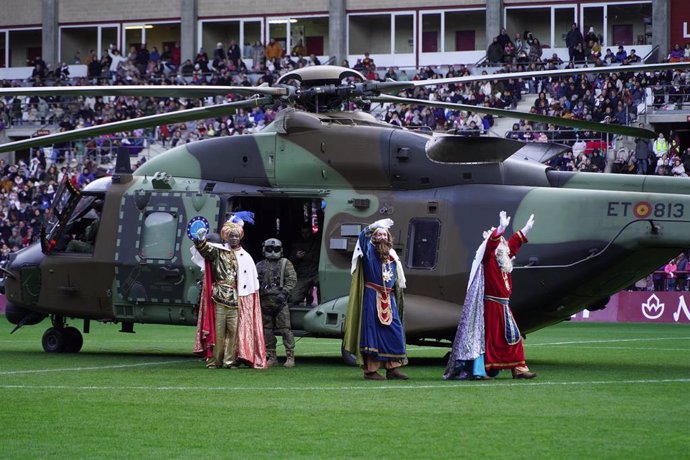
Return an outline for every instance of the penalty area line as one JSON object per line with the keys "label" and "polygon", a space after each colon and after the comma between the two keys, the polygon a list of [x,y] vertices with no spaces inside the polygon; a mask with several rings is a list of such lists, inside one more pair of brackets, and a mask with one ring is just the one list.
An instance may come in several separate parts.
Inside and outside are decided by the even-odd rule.
{"label": "penalty area line", "polygon": [[400,390],[439,389],[447,390],[479,387],[490,388],[540,387],[557,386],[598,385],[647,384],[690,383],[690,378],[682,378],[678,379],[648,379],[613,381],[582,381],[560,382],[508,382],[498,385],[487,382],[463,382],[455,384],[451,382],[430,385],[392,384],[387,384],[372,386],[345,386],[323,387],[306,386],[286,387],[248,387],[216,386],[114,386],[24,385],[0,384],[0,389],[13,390],[65,390],[88,391],[112,391],[116,390],[131,391],[204,391],[233,391],[256,392],[276,391],[289,392],[297,391],[301,392],[308,391],[359,391],[363,390],[378,391],[384,390],[388,391],[396,389]]}

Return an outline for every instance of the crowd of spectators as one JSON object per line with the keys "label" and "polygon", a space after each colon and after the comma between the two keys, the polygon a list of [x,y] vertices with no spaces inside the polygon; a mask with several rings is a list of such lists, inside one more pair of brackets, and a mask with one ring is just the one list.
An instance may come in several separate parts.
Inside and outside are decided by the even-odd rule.
{"label": "crowd of spectators", "polygon": [[[532,63],[541,67],[552,64],[557,65],[563,64],[563,60],[555,52],[547,58],[543,58],[544,47],[539,40],[531,31],[527,30],[522,33],[516,33],[513,40],[504,27],[488,47],[486,56],[488,63],[499,64],[505,63],[526,65]],[[618,46],[615,53],[609,48],[602,52],[603,37],[595,31],[594,27],[590,27],[587,33],[583,35],[577,24],[573,23],[566,35],[565,42],[569,56],[568,62],[574,64],[590,64],[596,66],[602,66],[617,63],[623,65],[641,63],[641,58],[633,48],[629,54],[622,45]],[[676,52],[675,47],[672,53]]]}
{"label": "crowd of spectators", "polygon": [[[0,162],[0,256],[5,256],[37,239],[40,228],[49,218],[49,205],[59,182],[66,176],[80,187],[110,171],[114,147],[126,145],[135,155],[153,141],[166,147],[205,138],[252,133],[260,130],[274,119],[281,106],[239,110],[232,115],[101,136],[81,142],[60,144],[33,152],[30,160],[10,165]],[[405,90],[401,95],[424,100],[434,100],[505,109],[514,108],[524,98],[536,97],[530,111],[539,114],[608,123],[629,124],[635,120],[640,109],[651,103],[679,104],[686,101],[683,89],[688,86],[686,74],[681,72],[632,73],[622,68],[619,72],[557,78],[529,78],[423,86]],[[2,86],[166,84],[171,85],[227,85],[248,86],[273,83],[284,72],[321,63],[298,42],[288,54],[275,39],[264,46],[259,41],[242,49],[233,41],[227,48],[219,42],[210,57],[201,49],[194,59],[181,62],[179,47],[132,47],[126,55],[111,46],[99,58],[92,49],[84,59],[75,55],[75,62],[83,62],[89,70],[86,78],[70,77],[69,66],[63,63],[53,70],[39,58],[34,62],[32,76],[26,81],[2,81]],[[0,98],[0,130],[9,127],[55,125],[62,131],[216,103],[239,98],[232,96],[201,99],[110,96],[61,97],[41,96]],[[538,142],[555,141],[571,145],[572,150],[550,161],[554,168],[577,171],[605,171],[645,174],[684,175],[690,170],[690,148],[681,150],[679,137],[671,132],[666,151],[644,140],[637,140],[635,149],[618,148],[613,165],[606,166],[606,153],[613,145],[594,133],[562,130],[556,126],[520,121],[505,136],[515,139]],[[467,136],[480,136],[494,126],[494,117],[470,111],[445,109],[412,104],[386,104],[370,107],[372,113],[391,124],[409,128],[449,132]],[[555,68],[565,64],[553,58],[542,60],[540,43],[530,32],[516,35],[514,42],[503,29],[495,41],[510,59],[500,58],[499,73]],[[453,65],[436,68],[429,66],[409,72],[395,68],[379,69],[367,53],[352,66],[370,79],[402,81],[443,78],[472,75],[466,65]]]}
{"label": "crowd of spectators", "polygon": [[690,290],[690,269],[688,251],[683,251],[677,256],[673,258],[667,263],[659,267],[652,273],[646,277],[639,280],[631,286],[627,290],[636,291],[680,291],[682,292]]}

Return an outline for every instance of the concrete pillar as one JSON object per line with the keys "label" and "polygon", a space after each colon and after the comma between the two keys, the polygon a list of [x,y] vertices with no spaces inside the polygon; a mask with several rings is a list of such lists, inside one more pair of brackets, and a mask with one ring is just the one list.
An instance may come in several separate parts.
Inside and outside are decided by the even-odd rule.
{"label": "concrete pillar", "polygon": [[503,26],[503,0],[486,0],[486,21],[485,25],[486,47],[492,43],[493,38],[500,34],[500,30]]}
{"label": "concrete pillar", "polygon": [[347,27],[346,0],[329,0],[329,55],[334,58],[333,65],[340,65],[343,59],[347,59],[348,50],[346,49],[347,41]]}
{"label": "concrete pillar", "polygon": [[654,0],[652,3],[652,45],[654,46],[659,45],[659,50],[657,54],[659,60],[665,59],[670,51],[670,12],[671,8],[670,4],[670,0]]}
{"label": "concrete pillar", "polygon": [[198,9],[197,0],[181,0],[181,23],[180,27],[181,33],[180,41],[181,53],[181,63],[190,58],[193,61],[198,50],[197,38],[198,22]]}
{"label": "concrete pillar", "polygon": [[54,68],[59,61],[58,48],[58,35],[59,31],[58,24],[58,0],[42,0],[42,59],[49,65]]}

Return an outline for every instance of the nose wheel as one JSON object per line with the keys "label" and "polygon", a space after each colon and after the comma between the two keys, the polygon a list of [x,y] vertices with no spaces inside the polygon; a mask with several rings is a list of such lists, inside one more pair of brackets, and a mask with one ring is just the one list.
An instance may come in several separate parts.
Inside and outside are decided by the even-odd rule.
{"label": "nose wheel", "polygon": [[76,328],[70,326],[66,327],[62,318],[53,318],[53,326],[45,331],[42,338],[42,345],[45,352],[52,353],[76,353],[80,351],[83,345],[83,337],[80,331]]}

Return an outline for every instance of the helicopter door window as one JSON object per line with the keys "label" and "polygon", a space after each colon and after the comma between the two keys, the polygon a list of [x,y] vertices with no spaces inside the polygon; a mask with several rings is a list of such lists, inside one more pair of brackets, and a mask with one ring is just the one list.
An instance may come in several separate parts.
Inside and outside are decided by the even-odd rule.
{"label": "helicopter door window", "polygon": [[435,219],[411,219],[408,232],[408,250],[406,263],[409,268],[422,269],[431,269],[435,268],[438,258],[438,253],[440,229],[440,221]]}
{"label": "helicopter door window", "polygon": [[172,259],[174,255],[178,226],[178,220],[176,216],[168,212],[151,212],[146,217],[144,221],[140,251],[140,257],[147,259]]}

